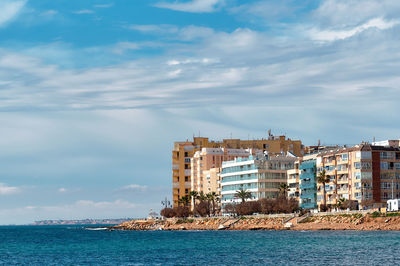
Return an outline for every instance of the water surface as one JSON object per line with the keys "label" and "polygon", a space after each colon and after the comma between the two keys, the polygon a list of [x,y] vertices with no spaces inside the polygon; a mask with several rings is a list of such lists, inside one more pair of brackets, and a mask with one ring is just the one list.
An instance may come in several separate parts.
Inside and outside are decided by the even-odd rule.
{"label": "water surface", "polygon": [[325,231],[309,232],[287,231],[152,231],[148,232],[126,231],[93,231],[85,230],[81,227],[59,226],[23,226],[19,227],[0,227],[0,264],[71,265],[147,265],[151,264],[168,265],[244,265],[252,264],[265,265],[283,264],[288,265],[321,265],[325,264],[336,265],[390,265],[400,264],[400,232],[391,232],[377,231],[369,232],[347,231]]}

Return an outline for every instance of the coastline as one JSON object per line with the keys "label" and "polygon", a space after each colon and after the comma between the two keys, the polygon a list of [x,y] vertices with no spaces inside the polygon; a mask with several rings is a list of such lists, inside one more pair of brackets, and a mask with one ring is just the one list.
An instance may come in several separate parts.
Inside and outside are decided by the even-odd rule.
{"label": "coastline", "polygon": [[400,231],[400,216],[377,217],[372,214],[352,213],[354,214],[337,214],[319,215],[304,217],[262,217],[252,216],[233,218],[189,218],[183,219],[173,218],[162,220],[132,220],[116,226],[109,227],[110,230],[135,230],[139,231],[160,230],[176,231],[181,230],[278,230],[312,231],[321,230],[347,230],[370,231],[380,230],[391,231]]}

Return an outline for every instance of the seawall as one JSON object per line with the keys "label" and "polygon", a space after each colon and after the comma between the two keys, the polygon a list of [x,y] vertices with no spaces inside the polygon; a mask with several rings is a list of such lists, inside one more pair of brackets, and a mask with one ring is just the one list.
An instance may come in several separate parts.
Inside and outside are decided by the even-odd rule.
{"label": "seawall", "polygon": [[261,217],[221,218],[194,218],[180,219],[174,218],[162,220],[134,220],[126,222],[116,226],[110,227],[110,230],[359,230],[363,231],[372,230],[400,230],[400,216],[388,217],[376,217],[371,214],[354,213],[352,214],[342,214],[322,215],[306,217],[275,217],[271,218]]}

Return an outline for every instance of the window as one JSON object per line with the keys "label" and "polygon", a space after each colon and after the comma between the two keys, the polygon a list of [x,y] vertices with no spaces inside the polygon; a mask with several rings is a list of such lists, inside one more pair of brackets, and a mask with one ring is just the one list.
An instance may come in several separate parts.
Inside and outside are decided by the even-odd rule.
{"label": "window", "polygon": [[361,169],[366,170],[372,169],[371,168],[371,163],[369,162],[362,162],[361,165]]}
{"label": "window", "polygon": [[383,159],[391,159],[395,157],[395,156],[394,152],[381,152],[380,154],[380,158]]}
{"label": "window", "polygon": [[188,164],[185,164],[185,169],[190,169],[190,168]]}
{"label": "window", "polygon": [[389,169],[389,167],[388,162],[381,162],[380,164],[380,168],[383,170],[385,170]]}
{"label": "window", "polygon": [[189,181],[189,177],[187,176],[185,176],[185,182],[188,182]]}
{"label": "window", "polygon": [[185,189],[185,194],[188,194],[189,193],[188,189]]}
{"label": "window", "polygon": [[356,169],[360,169],[361,167],[361,163],[359,162],[355,162],[354,165],[355,170]]}
{"label": "window", "polygon": [[357,179],[357,180],[361,179],[361,172],[356,172],[355,174],[354,172],[355,179]]}
{"label": "window", "polygon": [[187,157],[188,157],[188,152],[185,152],[184,156]]}
{"label": "window", "polygon": [[381,189],[391,189],[391,183],[389,182],[382,182],[381,185]]}

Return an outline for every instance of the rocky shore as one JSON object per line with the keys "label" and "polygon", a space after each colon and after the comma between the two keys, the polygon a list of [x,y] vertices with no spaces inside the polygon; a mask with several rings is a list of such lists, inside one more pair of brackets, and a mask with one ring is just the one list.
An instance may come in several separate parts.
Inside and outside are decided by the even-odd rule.
{"label": "rocky shore", "polygon": [[359,230],[363,231],[372,230],[400,230],[400,216],[386,217],[377,217],[377,215],[356,213],[357,214],[346,214],[326,215],[303,217],[276,218],[260,217],[224,218],[197,218],[177,219],[177,218],[161,220],[132,220],[110,228],[110,230],[138,230],[142,231],[151,230]]}

